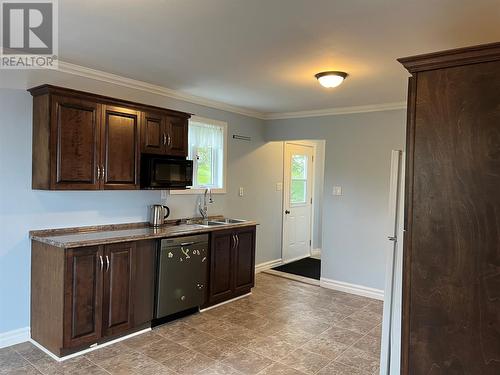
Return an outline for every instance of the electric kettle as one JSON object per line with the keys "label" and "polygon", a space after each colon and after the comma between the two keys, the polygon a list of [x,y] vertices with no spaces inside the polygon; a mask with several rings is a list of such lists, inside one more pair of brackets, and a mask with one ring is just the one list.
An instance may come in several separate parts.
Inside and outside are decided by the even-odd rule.
{"label": "electric kettle", "polygon": [[164,224],[166,219],[169,215],[170,214],[170,210],[167,206],[156,204],[158,205],[154,205],[150,206],[150,217],[149,224],[152,226],[156,227]]}

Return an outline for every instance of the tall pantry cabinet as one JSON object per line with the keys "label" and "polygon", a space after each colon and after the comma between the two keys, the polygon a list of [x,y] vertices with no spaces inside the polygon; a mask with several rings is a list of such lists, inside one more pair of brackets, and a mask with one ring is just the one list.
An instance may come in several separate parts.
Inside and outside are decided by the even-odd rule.
{"label": "tall pantry cabinet", "polygon": [[485,45],[398,59],[410,73],[408,104],[405,231],[403,303],[402,374],[467,374],[500,375],[500,43]]}

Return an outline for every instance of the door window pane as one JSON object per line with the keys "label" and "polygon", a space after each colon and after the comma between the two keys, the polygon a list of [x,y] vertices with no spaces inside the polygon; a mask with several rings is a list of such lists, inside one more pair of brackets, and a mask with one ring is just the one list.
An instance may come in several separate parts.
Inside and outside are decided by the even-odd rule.
{"label": "door window pane", "polygon": [[303,180],[292,180],[291,189],[291,203],[293,204],[306,203],[306,197],[307,189],[306,187],[307,181]]}
{"label": "door window pane", "polygon": [[307,156],[305,155],[292,155],[292,159],[291,172],[292,179],[306,179],[307,160]]}
{"label": "door window pane", "polygon": [[307,170],[308,160],[306,155],[292,155],[291,162],[291,181],[290,204],[305,204],[307,199]]}

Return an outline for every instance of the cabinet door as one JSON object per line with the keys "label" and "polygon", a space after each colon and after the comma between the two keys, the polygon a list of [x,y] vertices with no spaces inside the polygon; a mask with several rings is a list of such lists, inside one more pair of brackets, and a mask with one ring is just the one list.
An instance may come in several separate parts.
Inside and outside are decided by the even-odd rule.
{"label": "cabinet door", "polygon": [[53,189],[71,189],[94,190],[99,188],[98,169],[98,162],[100,127],[100,105],[93,102],[68,97],[54,96],[52,100],[51,143],[51,184]]}
{"label": "cabinet door", "polygon": [[139,112],[128,108],[120,107],[104,106],[104,110],[102,131],[101,160],[104,171],[103,184],[103,189],[135,189],[139,187],[138,168]]}
{"label": "cabinet door", "polygon": [[65,285],[64,302],[64,342],[63,344],[65,348],[79,347],[94,344],[101,338],[102,294],[102,247],[86,247],[67,250],[66,257]]}
{"label": "cabinet door", "polygon": [[168,131],[167,140],[167,154],[174,156],[181,156],[186,157],[188,154],[188,119],[179,117],[167,116],[166,119],[166,126]]}
{"label": "cabinet door", "polygon": [[209,295],[209,303],[211,304],[223,301],[231,298],[233,291],[233,249],[235,244],[234,237],[231,231],[221,231],[212,233],[211,240],[210,276]]}
{"label": "cabinet door", "polygon": [[136,247],[133,256],[132,293],[133,315],[133,326],[136,327],[149,322],[153,319],[154,293],[155,289],[156,263],[157,240],[148,240],[146,241],[140,241],[136,243]]}
{"label": "cabinet door", "polygon": [[246,292],[254,286],[255,274],[255,227],[245,228],[235,231],[236,241],[234,260],[234,290],[236,294]]}
{"label": "cabinet door", "polygon": [[144,112],[143,115],[141,127],[141,138],[142,152],[153,154],[165,154],[166,150],[168,137],[167,136],[167,132],[165,128],[165,117],[159,114],[148,112]]}
{"label": "cabinet door", "polygon": [[132,287],[133,283],[132,276],[132,257],[136,242],[107,245],[104,249],[105,259],[104,263],[103,300],[103,336],[109,336],[126,331],[132,327],[131,311]]}

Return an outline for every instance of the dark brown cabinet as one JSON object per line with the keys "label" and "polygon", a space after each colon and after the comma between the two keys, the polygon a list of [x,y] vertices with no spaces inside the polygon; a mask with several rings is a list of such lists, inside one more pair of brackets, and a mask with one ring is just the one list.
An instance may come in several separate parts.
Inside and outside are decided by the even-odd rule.
{"label": "dark brown cabinet", "polygon": [[487,375],[500,374],[500,121],[500,43],[486,45],[400,59],[411,74],[408,99],[407,154],[406,174],[403,303],[402,374],[478,374]]}
{"label": "dark brown cabinet", "polygon": [[235,239],[232,231],[218,231],[211,234],[210,261],[210,272],[209,295],[209,301],[212,303],[219,301],[230,299],[233,293],[234,253]]}
{"label": "dark brown cabinet", "polygon": [[246,292],[254,286],[255,276],[255,228],[244,228],[246,229],[241,229],[236,232],[236,237],[237,243],[235,247],[234,258],[234,290],[236,294],[241,294]]}
{"label": "dark brown cabinet", "polygon": [[139,161],[138,147],[139,135],[139,112],[128,108],[104,105],[103,108],[103,115],[101,139],[101,175],[102,185],[104,189],[134,189],[139,187],[138,165]]}
{"label": "dark brown cabinet", "polygon": [[[46,177],[51,180],[57,189],[98,189],[100,184],[98,173],[100,128],[100,106],[93,102],[70,97],[54,96],[52,103],[52,127],[49,131],[51,135],[50,140],[50,148],[55,151],[48,155],[43,156],[52,160],[45,160],[44,164],[55,166],[49,170],[45,168],[34,169],[34,184],[41,179],[36,176],[50,172]],[[38,148],[39,144],[34,141],[34,154],[42,155],[42,151]]]}
{"label": "dark brown cabinet", "polygon": [[103,335],[108,336],[127,331],[132,327],[132,310],[131,306],[132,292],[132,284],[134,281],[132,277],[132,258],[135,247],[135,242],[106,245],[104,251],[105,261],[103,283],[103,317],[102,321]]}
{"label": "dark brown cabinet", "polygon": [[144,112],[143,115],[141,141],[142,139],[141,150],[143,153],[154,154],[166,154],[167,134],[165,123],[165,117],[159,113],[149,112]]}
{"label": "dark brown cabinet", "polygon": [[68,250],[66,257],[66,264],[64,310],[64,348],[68,348],[79,347],[86,344],[96,342],[100,339],[101,335],[102,293],[102,283],[103,277],[100,262],[103,258],[102,247],[97,246],[84,248]]}
{"label": "dark brown cabinet", "polygon": [[139,189],[141,152],[179,157],[186,157],[188,153],[188,124],[189,114],[96,95],[48,85],[44,85],[29,90],[33,96],[33,136],[32,185],[33,189],[62,190]]}
{"label": "dark brown cabinet", "polygon": [[148,112],[143,114],[142,147],[142,152],[145,153],[171,156],[186,157],[188,154],[188,118],[175,116],[170,116],[158,113]]}
{"label": "dark brown cabinet", "polygon": [[255,277],[255,227],[246,227],[240,229],[220,231],[216,231],[211,234],[210,261],[210,276],[208,305],[216,304],[244,294],[248,293],[254,285]]}
{"label": "dark brown cabinet", "polygon": [[166,116],[166,126],[168,130],[167,141],[167,154],[174,156],[186,157],[188,154],[188,119],[184,118],[171,116]]}
{"label": "dark brown cabinet", "polygon": [[64,355],[83,349],[107,339],[148,326],[153,317],[155,261],[156,257],[156,240],[141,241],[77,248],[63,249],[33,241],[32,286],[32,301],[31,305],[32,325],[32,337],[47,348],[58,355]]}

